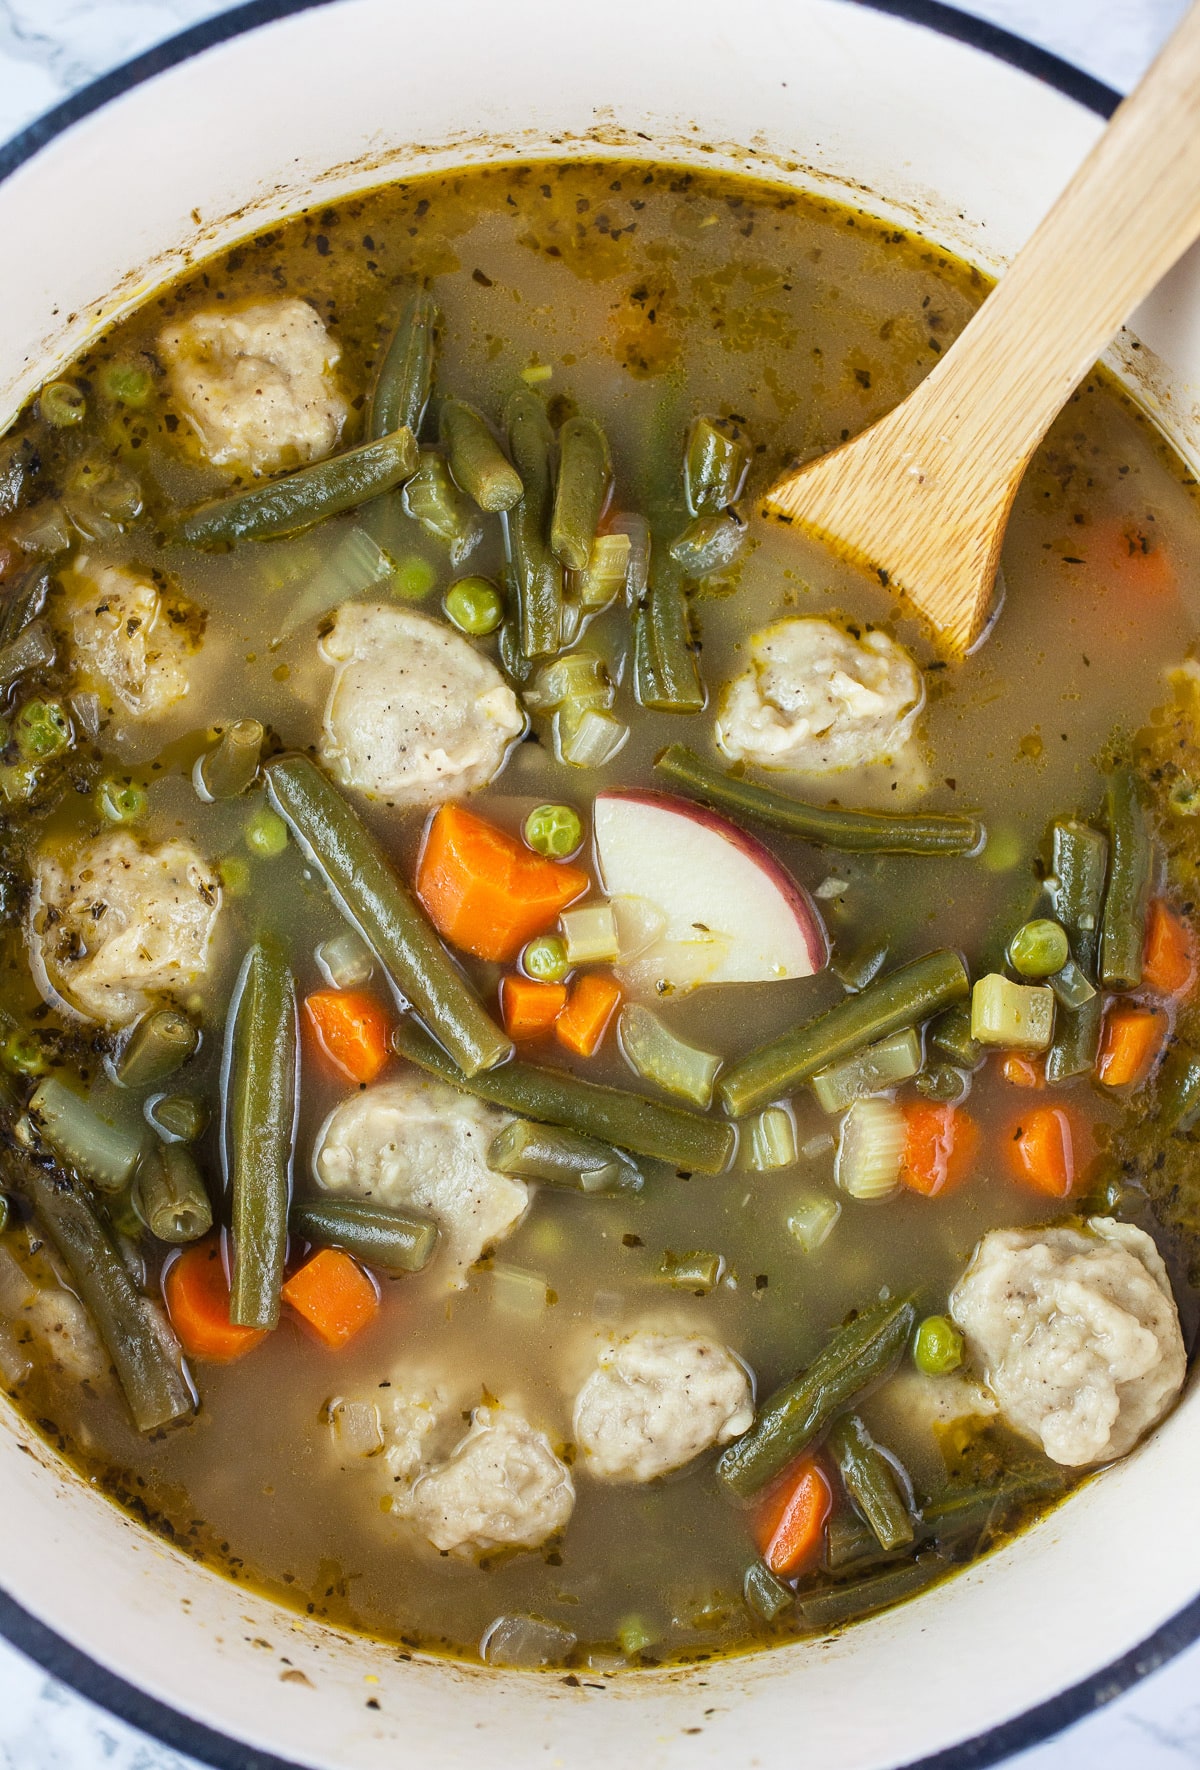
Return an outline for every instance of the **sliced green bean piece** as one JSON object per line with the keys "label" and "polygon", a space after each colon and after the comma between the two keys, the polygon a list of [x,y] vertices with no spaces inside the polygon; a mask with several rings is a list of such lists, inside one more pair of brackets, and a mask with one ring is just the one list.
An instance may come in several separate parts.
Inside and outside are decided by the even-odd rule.
{"label": "sliced green bean piece", "polygon": [[552,518],[551,545],[553,552],[567,569],[580,572],[587,568],[595,535],[612,488],[612,472],[608,441],[602,429],[590,419],[575,416],[564,423],[559,432],[559,463]]}
{"label": "sliced green bean piece", "polygon": [[1183,1044],[1177,1044],[1168,1053],[1155,1083],[1155,1126],[1162,1133],[1190,1131],[1200,1115],[1200,1054]]}
{"label": "sliced green bean piece", "polygon": [[246,719],[233,722],[224,730],[217,744],[198,759],[194,772],[193,779],[200,797],[208,801],[231,799],[246,792],[257,777],[265,734],[264,728],[258,720]]}
{"label": "sliced green bean piece", "polygon": [[[985,1534],[999,1529],[1039,1498],[1048,1498],[1062,1489],[1062,1479],[1048,1470],[1008,1473],[994,1485],[950,1491],[924,1507],[914,1526],[917,1543],[936,1543],[940,1551],[957,1556],[973,1553]],[[873,1530],[859,1517],[844,1512],[828,1522],[822,1568],[836,1577],[894,1557],[894,1552],[883,1551]]]}
{"label": "sliced green bean piece", "polygon": [[761,1562],[755,1562],[747,1568],[743,1583],[743,1595],[746,1606],[763,1620],[769,1623],[776,1621],[793,1603],[794,1593]]}
{"label": "sliced green bean piece", "polygon": [[287,1236],[287,1221],[296,1126],[297,1012],[294,980],[280,950],[272,943],[260,942],[251,948],[243,967],[231,1016],[227,1061],[226,1128],[234,1251],[229,1318],[239,1326],[274,1329],[278,1321]]}
{"label": "sliced green bean piece", "polygon": [[947,1563],[934,1553],[913,1562],[907,1562],[891,1571],[859,1581],[843,1583],[829,1589],[806,1592],[796,1598],[796,1613],[802,1625],[813,1632],[827,1632],[857,1618],[874,1613],[914,1596],[948,1571]]}
{"label": "sliced green bean piece", "polygon": [[503,1129],[489,1147],[488,1166],[501,1173],[589,1193],[637,1193],[643,1189],[644,1177],[630,1158],[612,1146],[573,1131],[518,1119]]}
{"label": "sliced green bean piece", "polygon": [[750,458],[749,442],[735,426],[702,416],[693,422],[687,438],[684,467],[684,486],[689,511],[694,516],[719,513],[738,496],[745,478]]}
{"label": "sliced green bean piece", "polygon": [[1111,849],[1111,862],[1103,913],[1100,958],[1101,980],[1106,988],[1120,990],[1136,988],[1141,981],[1152,855],[1145,815],[1133,770],[1121,767],[1107,777],[1106,807]]}
{"label": "sliced green bean piece", "polygon": [[[1088,983],[1096,983],[1109,847],[1104,834],[1075,819],[1060,819],[1052,827],[1053,898],[1058,918],[1068,934],[1076,963]],[[1046,1078],[1051,1084],[1092,1072],[1098,1055],[1102,1017],[1102,1000],[1098,995],[1073,1007],[1061,1003],[1056,1019],[1054,1039],[1046,1063]]]}
{"label": "sliced green bean piece", "polygon": [[129,1182],[146,1147],[147,1137],[144,1128],[109,1118],[89,1100],[52,1074],[45,1076],[30,1099],[29,1109],[36,1126],[59,1156],[100,1192],[120,1193]]}
{"label": "sliced green bean piece", "polygon": [[155,1086],[174,1074],[196,1054],[200,1043],[199,1032],[185,1013],[180,1009],[164,1007],[149,1012],[134,1027],[115,1066],[116,1077],[125,1087],[138,1088]]}
{"label": "sliced green bean piece", "polygon": [[808,1369],[774,1392],[761,1406],[750,1429],[725,1449],[717,1465],[718,1476],[727,1488],[741,1497],[751,1497],[815,1440],[846,1405],[888,1375],[906,1349],[916,1321],[916,1307],[910,1298],[879,1301],[835,1333]]}
{"label": "sliced green bean piece", "polygon": [[405,1019],[392,1035],[395,1051],[456,1087],[529,1118],[560,1125],[646,1157],[663,1160],[680,1170],[717,1173],[726,1166],[734,1149],[733,1127],[685,1109],[575,1077],[565,1071],[542,1068],[517,1060],[483,1074],[466,1076],[421,1027]]}
{"label": "sliced green bean piece", "polygon": [[815,806],[711,766],[684,745],[671,744],[656,758],[655,766],[671,780],[714,808],[730,811],[815,844],[853,852],[941,855],[973,855],[985,839],[984,827],[978,819],[948,814],[894,815]]}
{"label": "sliced green bean piece", "polygon": [[440,417],[440,436],[448,455],[450,469],[457,484],[485,511],[491,513],[510,510],[522,495],[522,480],[516,469],[507,458],[482,415],[466,403],[455,399],[447,399],[442,402]]}
{"label": "sliced green bean piece", "polygon": [[844,956],[831,959],[830,968],[847,990],[857,994],[878,975],[886,962],[889,949],[887,942],[876,942],[867,944]]}
{"label": "sliced green bean piece", "polygon": [[959,1067],[972,1071],[984,1058],[983,1047],[971,1036],[969,1007],[954,1007],[937,1016],[930,1023],[927,1036],[931,1045]]}
{"label": "sliced green bean piece", "polygon": [[718,1284],[724,1268],[724,1261],[720,1254],[702,1250],[694,1250],[678,1254],[668,1249],[664,1254],[656,1274],[658,1279],[676,1289],[687,1290],[699,1295],[706,1295]]}
{"label": "sliced green bean piece", "polygon": [[178,1141],[188,1143],[196,1142],[207,1127],[210,1115],[204,1103],[192,1096],[164,1094],[151,1099],[147,1104],[145,1110],[147,1120],[161,1138],[168,1142]]}
{"label": "sliced green bean piece", "polygon": [[512,1051],[512,1045],[486,1013],[476,994],[445,950],[421,908],[392,869],[376,841],[345,798],[307,757],[292,754],[269,762],[265,772],[273,801],[319,872],[344,915],[359,930],[398,989],[427,1023],[468,1076],[502,1062]]}
{"label": "sliced green bean piece", "polygon": [[688,600],[681,571],[670,557],[652,564],[648,590],[635,619],[635,690],[639,704],[651,710],[684,714],[702,711],[707,701],[691,633]]}
{"label": "sliced green bean piece", "polygon": [[669,547],[670,555],[688,579],[698,580],[723,569],[733,562],[744,541],[747,527],[745,520],[731,509],[719,513],[695,517]]}
{"label": "sliced green bean piece", "polygon": [[890,1034],[887,1038],[865,1047],[854,1055],[818,1072],[811,1080],[812,1090],[822,1110],[831,1114],[841,1112],[854,1101],[895,1087],[917,1075],[922,1067],[921,1041],[912,1027]]}
{"label": "sliced green bean piece", "polygon": [[913,1026],[965,997],[971,985],[960,955],[944,948],[916,959],[868,985],[864,990],[739,1060],[718,1083],[718,1092],[727,1111],[739,1118],[810,1080],[818,1071],[903,1028]]}
{"label": "sliced green bean piece", "polygon": [[367,428],[370,439],[382,438],[406,428],[415,439],[418,434],[432,384],[435,352],[435,330],[439,316],[435,303],[426,291],[417,288],[406,300],[395,330],[382,359],[373,389]]}
{"label": "sliced green bean piece", "polygon": [[859,1416],[846,1415],[833,1423],[828,1442],[846,1489],[874,1533],[881,1547],[890,1551],[914,1540],[914,1524],[893,1466],[872,1439]]}
{"label": "sliced green bean piece", "polygon": [[417,470],[406,482],[402,495],[405,510],[428,533],[448,548],[451,565],[457,569],[482,538],[483,524],[479,514],[454,483],[443,455],[435,449],[422,448]]}
{"label": "sliced green bean piece", "polygon": [[420,454],[412,432],[405,428],[303,468],[261,486],[200,506],[178,519],[173,538],[199,547],[217,547],[245,540],[259,540],[293,533],[387,492],[416,472]]}
{"label": "sliced green bean piece", "polygon": [[181,1245],[200,1239],[212,1228],[213,1216],[209,1195],[196,1160],[183,1142],[157,1144],[141,1163],[135,1183],[136,1203],[141,1216],[153,1235],[159,1240],[171,1245]]}
{"label": "sliced green bean piece", "polygon": [[563,588],[562,567],[550,549],[548,538],[551,518],[553,434],[542,402],[524,388],[513,393],[506,404],[505,418],[510,450],[523,487],[522,495],[509,512],[509,532],[518,608],[517,624],[520,649],[527,658],[535,658],[557,652],[561,645]]}
{"label": "sliced green bean piece", "polygon": [[434,1251],[438,1235],[436,1224],[416,1213],[389,1209],[358,1200],[309,1200],[292,1205],[289,1222],[293,1233],[318,1246],[337,1246],[366,1263],[388,1272],[417,1272],[426,1266]]}
{"label": "sliced green bean piece", "polygon": [[138,1291],[81,1182],[67,1170],[39,1161],[37,1156],[17,1144],[6,1126],[0,1141],[0,1161],[7,1183],[27,1200],[72,1277],[72,1283],[96,1327],[110,1357],[138,1431],[149,1433],[194,1413],[195,1399],[182,1371],[178,1347],[157,1305]]}

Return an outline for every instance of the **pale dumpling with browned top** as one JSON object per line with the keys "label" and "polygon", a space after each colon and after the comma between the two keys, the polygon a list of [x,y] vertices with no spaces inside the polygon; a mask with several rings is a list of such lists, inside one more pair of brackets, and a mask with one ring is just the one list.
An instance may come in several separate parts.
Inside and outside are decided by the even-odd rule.
{"label": "pale dumpling with browned top", "polygon": [[208,460],[216,466],[244,468],[259,475],[320,460],[337,446],[349,410],[334,373],[342,353],[312,306],[304,300],[289,298],[250,301],[237,307],[202,309],[162,327],[157,351],[167,366],[171,390]]}
{"label": "pale dumpling with browned top", "polygon": [[70,639],[72,663],[80,686],[96,694],[105,717],[119,711],[139,721],[157,718],[189,693],[189,661],[200,645],[205,623],[203,613],[159,574],[152,575],[128,566],[107,565],[81,556],[65,579],[65,618]]}
{"label": "pale dumpling with browned top", "polygon": [[646,1482],[680,1468],[711,1447],[728,1442],[749,1428],[755,1415],[748,1371],[728,1348],[702,1334],[641,1329],[625,1336],[607,1339],[598,1347],[594,1368],[578,1392],[574,1409],[574,1433],[580,1452],[580,1468],[604,1481]]}

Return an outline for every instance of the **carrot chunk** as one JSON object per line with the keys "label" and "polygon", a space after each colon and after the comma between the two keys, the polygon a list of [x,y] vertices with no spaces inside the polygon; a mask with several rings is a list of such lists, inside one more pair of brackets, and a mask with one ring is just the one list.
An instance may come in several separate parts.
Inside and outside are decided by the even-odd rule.
{"label": "carrot chunk", "polygon": [[1090,528],[1083,542],[1089,559],[1103,571],[1111,573],[1116,583],[1139,595],[1164,597],[1176,589],[1176,575],[1167,553],[1157,538],[1145,524],[1130,519],[1098,522]]}
{"label": "carrot chunk", "polygon": [[824,1527],[832,1506],[832,1495],[829,1482],[819,1465],[811,1457],[804,1457],[794,1464],[767,1496],[758,1513],[755,1525],[755,1540],[769,1571],[780,1577],[792,1577],[802,1572],[815,1561],[820,1552]]}
{"label": "carrot chunk", "polygon": [[1024,1116],[1014,1131],[1007,1145],[1011,1167],[1015,1177],[1039,1192],[1054,1198],[1065,1198],[1073,1191],[1077,1172],[1079,1135],[1072,1117],[1064,1107],[1038,1107]]}
{"label": "carrot chunk", "polygon": [[214,1235],[187,1248],[167,1269],[164,1290],[169,1319],[187,1356],[211,1362],[231,1362],[249,1352],[265,1338],[268,1330],[239,1326],[230,1321],[230,1291],[218,1237]]}
{"label": "carrot chunk", "polygon": [[978,1148],[979,1133],[976,1121],[958,1106],[921,1101],[904,1106],[905,1140],[901,1178],[908,1188],[930,1198],[953,1188],[967,1176]]}
{"label": "carrot chunk", "polygon": [[446,804],[438,810],[427,830],[417,870],[416,893],[440,933],[460,949],[481,958],[505,962],[513,960],[526,941],[551,925],[564,907],[587,891],[590,881],[583,869],[536,855],[511,836],[458,805]]}
{"label": "carrot chunk", "polygon": [[1165,997],[1181,996],[1190,989],[1196,978],[1196,944],[1193,931],[1188,923],[1161,899],[1154,899],[1149,906],[1142,981],[1147,988]]}
{"label": "carrot chunk", "polygon": [[621,989],[613,979],[596,974],[584,974],[573,986],[566,1006],[555,1022],[556,1036],[565,1047],[583,1057],[591,1057],[599,1047],[609,1024],[621,1000]]}
{"label": "carrot chunk", "polygon": [[1169,1031],[1168,1016],[1161,1010],[1122,1007],[1113,1009],[1106,1016],[1097,1063],[1097,1076],[1108,1087],[1117,1087],[1140,1082],[1147,1076],[1164,1049]]}
{"label": "carrot chunk", "polygon": [[304,1006],[306,1018],[321,1051],[339,1071],[354,1081],[367,1084],[375,1079],[388,1061],[389,1052],[390,1020],[375,997],[364,991],[330,989],[314,992],[305,998]]}
{"label": "carrot chunk", "polygon": [[1026,1089],[1039,1089],[1045,1086],[1044,1063],[1036,1063],[1029,1058],[1015,1053],[1010,1053],[1004,1057],[1001,1067],[1002,1076],[1010,1085]]}
{"label": "carrot chunk", "polygon": [[501,982],[500,999],[504,1027],[510,1038],[516,1041],[532,1039],[549,1032],[566,1005],[568,992],[564,984],[533,980],[520,975],[506,975]]}
{"label": "carrot chunk", "polygon": [[341,1348],[374,1318],[379,1308],[379,1293],[373,1280],[349,1255],[338,1249],[326,1248],[318,1252],[285,1282],[282,1288],[282,1297],[329,1348]]}

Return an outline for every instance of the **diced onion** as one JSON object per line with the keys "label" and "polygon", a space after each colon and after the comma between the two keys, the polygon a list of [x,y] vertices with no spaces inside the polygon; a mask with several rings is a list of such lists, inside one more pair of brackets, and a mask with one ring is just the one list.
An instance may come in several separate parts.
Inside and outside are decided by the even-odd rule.
{"label": "diced onion", "polygon": [[550,1295],[545,1279],[539,1275],[507,1264],[496,1263],[491,1266],[492,1292],[491,1297],[492,1307],[499,1313],[530,1321],[538,1319],[544,1312],[549,1302]]}
{"label": "diced onion", "polygon": [[322,943],[315,949],[314,958],[325,981],[332,987],[342,989],[362,986],[371,979],[374,968],[372,955],[362,938],[352,929],[346,928]]}
{"label": "diced onion", "polygon": [[501,1616],[494,1621],[484,1634],[480,1643],[480,1656],[486,1664],[515,1669],[535,1669],[564,1663],[577,1644],[577,1637],[569,1631],[526,1616]]}
{"label": "diced onion", "polygon": [[660,907],[647,898],[631,895],[614,896],[610,901],[616,923],[619,961],[623,964],[635,959],[652,947],[666,929],[667,919]]}
{"label": "diced onion", "polygon": [[339,1399],[328,1404],[327,1416],[338,1453],[348,1456],[369,1457],[377,1454],[384,1448],[384,1438],[378,1409],[374,1403],[359,1399]]}
{"label": "diced onion", "polygon": [[569,964],[605,963],[617,960],[619,949],[616,921],[612,907],[608,902],[597,902],[563,912],[560,917],[560,927],[564,940]]}
{"label": "diced onion", "polygon": [[879,1098],[855,1100],[842,1121],[835,1169],[837,1185],[851,1196],[861,1200],[887,1198],[898,1188],[906,1139],[906,1120],[903,1112],[894,1102]]}
{"label": "diced onion", "polygon": [[797,1200],[787,1220],[787,1229],[805,1253],[815,1252],[827,1239],[841,1214],[841,1205],[835,1198],[819,1195],[805,1195]]}

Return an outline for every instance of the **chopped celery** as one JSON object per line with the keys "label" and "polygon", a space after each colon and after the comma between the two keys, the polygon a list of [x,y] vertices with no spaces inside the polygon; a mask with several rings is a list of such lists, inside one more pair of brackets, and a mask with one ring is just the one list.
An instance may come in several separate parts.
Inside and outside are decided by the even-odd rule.
{"label": "chopped celery", "polygon": [[507,1264],[495,1263],[490,1270],[492,1284],[491,1303],[496,1312],[534,1321],[544,1313],[551,1296],[544,1278],[537,1274]]}
{"label": "chopped celery", "polygon": [[334,543],[319,551],[313,546],[316,564],[278,624],[279,637],[286,637],[305,623],[317,620],[343,602],[359,596],[390,578],[393,570],[392,563],[373,538],[363,528],[352,526],[338,531]]}
{"label": "chopped celery", "polygon": [[524,691],[523,698],[528,709],[535,713],[554,713],[567,706],[581,713],[588,708],[606,710],[613,705],[615,690],[603,659],[591,650],[562,654],[540,668]]}
{"label": "chopped celery", "polygon": [[881,1092],[915,1076],[922,1067],[921,1039],[914,1029],[906,1028],[868,1046],[854,1055],[817,1073],[812,1079],[811,1087],[823,1111],[833,1114],[842,1111],[856,1099]]}
{"label": "chopped celery", "polygon": [[108,1117],[92,1102],[52,1075],[41,1080],[30,1101],[30,1113],[46,1140],[71,1167],[103,1192],[121,1192],[130,1180],[147,1143],[144,1126]]}
{"label": "chopped celery", "polygon": [[837,1185],[852,1197],[864,1200],[882,1199],[891,1195],[898,1187],[906,1140],[906,1122],[904,1113],[893,1101],[877,1098],[855,1100],[842,1121],[835,1169]]}
{"label": "chopped celery", "polygon": [[804,1194],[796,1200],[787,1219],[787,1228],[804,1253],[813,1253],[827,1240],[841,1213],[841,1204],[835,1199],[824,1195]]}
{"label": "chopped celery", "polygon": [[636,514],[624,514],[609,522],[609,535],[624,535],[629,538],[630,546],[625,582],[625,599],[629,607],[636,607],[646,590],[648,584],[651,544],[649,525],[645,518]]}
{"label": "chopped celery", "polygon": [[452,566],[456,568],[469,556],[483,536],[483,521],[474,504],[459,491],[453,480],[443,455],[435,449],[422,448],[417,472],[405,483],[402,494],[404,508],[425,531],[448,547]]}
{"label": "chopped celery", "polygon": [[1015,984],[998,973],[992,973],[976,981],[972,990],[970,1031],[972,1038],[982,1045],[1025,1051],[1044,1051],[1050,1046],[1053,1032],[1055,999],[1053,991],[1047,987]]}
{"label": "chopped celery", "polygon": [[610,901],[616,921],[619,961],[623,964],[630,962],[649,950],[665,931],[667,924],[665,915],[658,905],[647,898],[627,894],[614,896]]}
{"label": "chopped celery", "polygon": [[795,1125],[790,1111],[783,1105],[772,1105],[762,1110],[742,1131],[748,1167],[758,1171],[769,1171],[789,1166],[797,1161],[797,1153]]}
{"label": "chopped celery", "polygon": [[598,902],[562,912],[560,919],[560,926],[565,944],[568,964],[573,965],[588,963],[611,962],[618,957],[618,945],[615,919],[610,903]]}
{"label": "chopped celery", "polygon": [[587,567],[577,575],[577,590],[581,607],[590,612],[606,607],[624,591],[633,547],[629,533],[609,533],[594,538]]}
{"label": "chopped celery", "polygon": [[695,1250],[680,1254],[667,1250],[664,1254],[657,1272],[659,1280],[677,1288],[703,1293],[711,1291],[719,1282],[724,1270],[724,1261],[721,1255],[707,1251]]}
{"label": "chopped celery", "polygon": [[588,708],[577,718],[564,708],[555,716],[555,736],[557,750],[563,762],[576,767],[601,767],[613,759],[623,747],[629,736],[629,726],[609,711]]}
{"label": "chopped celery", "polygon": [[640,1004],[628,1002],[620,1013],[619,1035],[622,1052],[636,1073],[667,1091],[689,1100],[703,1108],[711,1103],[713,1086],[721,1061],[719,1056],[699,1049],[678,1038],[656,1014]]}

